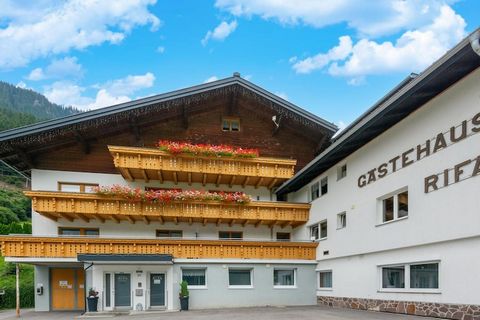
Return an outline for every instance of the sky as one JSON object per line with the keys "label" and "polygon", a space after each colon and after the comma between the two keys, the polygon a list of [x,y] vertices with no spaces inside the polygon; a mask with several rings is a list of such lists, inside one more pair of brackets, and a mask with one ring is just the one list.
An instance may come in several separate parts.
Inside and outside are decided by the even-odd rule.
{"label": "sky", "polygon": [[480,0],[340,0],[332,1],[310,0],[170,0],[64,0],[0,0],[0,80],[40,92],[57,104],[90,110],[228,77],[237,71],[244,78],[297,105],[343,128],[361,114],[412,72],[421,72],[471,32],[480,26],[478,16]]}

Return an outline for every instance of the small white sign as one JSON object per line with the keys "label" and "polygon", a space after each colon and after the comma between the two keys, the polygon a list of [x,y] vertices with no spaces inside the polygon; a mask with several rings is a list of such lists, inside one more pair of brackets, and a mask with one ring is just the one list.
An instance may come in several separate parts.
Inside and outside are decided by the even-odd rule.
{"label": "small white sign", "polygon": [[154,284],[161,284],[161,280],[159,279],[154,279],[153,283],[154,281]]}
{"label": "small white sign", "polygon": [[79,286],[80,289],[83,289],[84,287],[83,283],[82,285],[81,283]]}
{"label": "small white sign", "polygon": [[59,285],[60,287],[64,287],[68,286],[68,280],[61,280],[59,281]]}

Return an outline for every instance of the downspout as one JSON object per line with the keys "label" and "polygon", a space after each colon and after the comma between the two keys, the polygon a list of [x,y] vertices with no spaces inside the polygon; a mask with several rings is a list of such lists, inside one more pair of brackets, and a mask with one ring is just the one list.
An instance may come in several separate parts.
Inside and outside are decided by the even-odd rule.
{"label": "downspout", "polygon": [[[94,265],[93,261],[88,267],[84,269],[84,299],[85,299],[86,287],[87,280],[86,271]],[[81,314],[84,315],[87,311],[87,305],[86,301],[85,301],[84,306],[84,312]]]}

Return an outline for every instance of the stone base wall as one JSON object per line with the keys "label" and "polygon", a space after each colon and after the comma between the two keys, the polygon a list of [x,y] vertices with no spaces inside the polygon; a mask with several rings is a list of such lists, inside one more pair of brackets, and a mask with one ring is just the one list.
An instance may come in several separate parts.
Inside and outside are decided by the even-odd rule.
{"label": "stone base wall", "polygon": [[395,313],[423,316],[437,317],[441,318],[463,320],[480,320],[480,305],[473,305],[451,304],[439,303],[421,302],[405,301],[385,300],[371,299],[353,298],[341,297],[319,296],[317,300],[319,305],[323,305],[333,307],[349,308],[354,309],[375,311]]}

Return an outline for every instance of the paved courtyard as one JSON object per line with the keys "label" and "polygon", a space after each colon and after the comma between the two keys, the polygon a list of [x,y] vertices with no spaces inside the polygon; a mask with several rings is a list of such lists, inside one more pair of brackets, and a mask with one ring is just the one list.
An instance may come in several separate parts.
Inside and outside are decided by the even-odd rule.
{"label": "paved courtyard", "polygon": [[[351,319],[360,320],[426,320],[431,318],[393,314],[343,309],[335,309],[316,306],[307,306],[305,307],[272,307],[221,309],[215,310],[200,310],[184,312],[170,312],[132,315],[110,316],[80,317],[80,319],[110,319],[121,320],[125,319],[136,320],[147,320],[154,319],[165,320],[169,319],[178,320],[223,320],[226,318],[230,320],[252,319],[259,320],[280,320],[284,319],[325,320],[347,320]],[[81,315],[78,313],[64,312],[40,312],[36,313],[31,310],[27,310],[22,312],[20,319],[30,320],[48,320],[77,319]],[[12,319],[16,319],[14,311],[2,311],[0,314],[0,320]]]}

